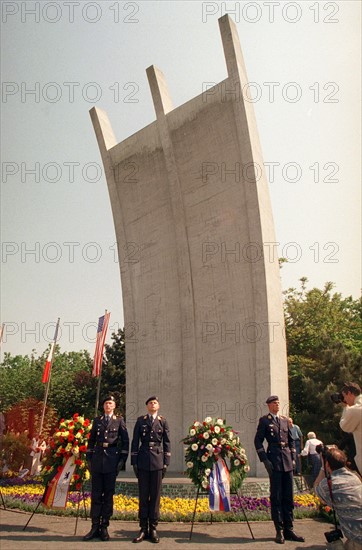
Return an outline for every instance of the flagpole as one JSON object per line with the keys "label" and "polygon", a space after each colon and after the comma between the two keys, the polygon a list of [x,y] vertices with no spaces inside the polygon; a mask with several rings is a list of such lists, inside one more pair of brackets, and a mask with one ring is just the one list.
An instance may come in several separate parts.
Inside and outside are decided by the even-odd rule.
{"label": "flagpole", "polygon": [[[97,391],[96,395],[95,412],[94,416],[96,417],[98,414],[99,401],[100,393],[101,381],[102,373],[103,353],[102,354],[102,360],[100,365],[100,369],[98,378]],[[105,311],[105,320],[106,318],[107,312],[107,308]]]}
{"label": "flagpole", "polygon": [[[45,414],[46,405],[47,403],[50,385],[51,373],[52,363],[53,365],[54,352],[51,359],[49,374],[49,375],[46,387],[45,397],[44,398],[43,407],[40,425],[39,431],[39,435],[41,435],[43,427]],[[58,318],[55,331],[54,340],[53,342],[55,347],[57,339],[59,326],[60,322],[60,318]]]}

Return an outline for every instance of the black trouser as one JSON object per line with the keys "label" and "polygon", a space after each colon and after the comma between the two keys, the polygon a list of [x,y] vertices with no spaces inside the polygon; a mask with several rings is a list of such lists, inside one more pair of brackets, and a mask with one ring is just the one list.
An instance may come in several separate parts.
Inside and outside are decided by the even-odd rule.
{"label": "black trouser", "polygon": [[156,527],[158,523],[161,491],[162,479],[162,470],[150,471],[142,470],[138,470],[139,503],[139,511],[140,527],[144,529],[148,529],[148,519],[151,527]]}
{"label": "black trouser", "polygon": [[93,524],[100,523],[105,526],[109,526],[109,520],[113,513],[113,497],[115,490],[116,472],[104,473],[92,472],[91,510],[90,514]]}
{"label": "black trouser", "polygon": [[293,510],[294,506],[293,493],[293,472],[291,471],[286,472],[273,470],[272,475],[270,478],[270,490],[271,516],[277,530],[282,529],[293,529]]}

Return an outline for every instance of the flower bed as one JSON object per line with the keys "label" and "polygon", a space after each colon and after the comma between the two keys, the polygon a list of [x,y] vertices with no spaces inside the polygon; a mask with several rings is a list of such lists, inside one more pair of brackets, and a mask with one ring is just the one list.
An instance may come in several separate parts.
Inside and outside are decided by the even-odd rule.
{"label": "flower bed", "polygon": [[[8,484],[0,486],[7,508],[18,508],[29,511],[33,511],[38,503],[43,493],[43,488],[41,484],[34,482],[15,485]],[[177,498],[161,497],[161,521],[191,521],[196,500]],[[40,505],[37,512],[45,514],[64,515],[76,515],[79,506],[79,514],[84,517],[84,506],[86,507],[88,517],[90,509],[90,493],[85,493],[84,497],[78,492],[70,492],[65,510],[58,510],[46,509]],[[270,520],[270,503],[269,498],[244,497],[243,495],[240,499],[243,507],[247,514],[248,520],[253,521]],[[115,495],[114,500],[114,519],[138,521],[138,498]],[[318,517],[320,510],[320,501],[315,495],[305,494],[294,496],[295,518]],[[233,513],[213,513],[213,521],[245,521],[238,496],[232,496],[231,501]],[[207,498],[198,498],[196,521],[210,521],[209,503]]]}

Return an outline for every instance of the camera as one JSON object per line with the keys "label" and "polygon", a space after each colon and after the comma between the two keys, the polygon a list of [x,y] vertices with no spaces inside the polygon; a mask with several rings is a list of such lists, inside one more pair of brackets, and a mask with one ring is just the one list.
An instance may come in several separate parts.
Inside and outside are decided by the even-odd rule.
{"label": "camera", "polygon": [[338,404],[344,402],[344,397],[342,393],[340,392],[336,392],[332,394],[331,393],[330,397],[333,403]]}
{"label": "camera", "polygon": [[341,530],[339,529],[334,529],[334,530],[326,532],[324,534],[327,542],[330,543],[334,542],[343,538],[343,535]]}
{"label": "camera", "polygon": [[325,459],[325,456],[328,450],[335,448],[337,448],[337,446],[335,445],[326,445],[320,444],[316,446],[315,449],[318,454],[321,454]]}

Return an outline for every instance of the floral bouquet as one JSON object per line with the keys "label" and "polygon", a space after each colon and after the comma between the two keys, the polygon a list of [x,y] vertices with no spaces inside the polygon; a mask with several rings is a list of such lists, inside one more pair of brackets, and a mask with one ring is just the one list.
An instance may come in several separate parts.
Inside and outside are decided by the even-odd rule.
{"label": "floral bouquet", "polygon": [[61,419],[60,423],[58,428],[51,438],[49,445],[45,453],[45,457],[42,462],[43,466],[40,474],[45,485],[60,471],[66,463],[69,457],[74,456],[76,466],[70,484],[70,490],[80,490],[84,481],[89,479],[90,475],[86,465],[86,452],[92,426],[90,420],[85,418],[76,412],[71,419]]}
{"label": "floral bouquet", "polygon": [[203,422],[195,421],[189,429],[189,435],[182,440],[186,447],[185,454],[185,458],[187,469],[186,473],[198,488],[209,490],[210,486],[209,479],[211,472],[216,461],[221,457],[227,464],[230,474],[230,488],[231,492],[237,492],[250,469],[245,451],[241,445],[240,440],[231,426],[225,425],[224,419],[207,417]]}

